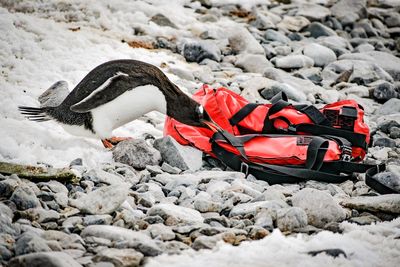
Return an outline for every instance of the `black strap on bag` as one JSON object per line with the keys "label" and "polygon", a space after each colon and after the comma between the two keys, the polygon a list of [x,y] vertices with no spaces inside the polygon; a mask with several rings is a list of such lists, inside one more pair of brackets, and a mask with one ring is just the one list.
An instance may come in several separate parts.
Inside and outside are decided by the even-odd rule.
{"label": "black strap on bag", "polygon": [[[251,162],[248,158],[244,149],[244,143],[258,136],[272,136],[270,135],[247,135],[237,137],[223,131],[221,131],[214,134],[211,140],[213,152],[218,159],[233,170],[245,173],[246,175],[251,174],[257,178],[265,181],[270,184],[287,183],[295,183],[309,180],[313,180],[330,183],[341,183],[347,180],[355,180],[356,178],[352,173],[366,173],[365,183],[379,193],[383,194],[396,193],[400,193],[382,184],[373,178],[374,175],[385,170],[385,164],[375,165],[363,164],[346,161],[322,162],[326,152],[328,142],[325,138],[314,137],[310,143],[307,153],[307,158],[305,166],[284,166]],[[226,150],[217,143],[222,140],[237,148],[239,152],[240,156]]]}

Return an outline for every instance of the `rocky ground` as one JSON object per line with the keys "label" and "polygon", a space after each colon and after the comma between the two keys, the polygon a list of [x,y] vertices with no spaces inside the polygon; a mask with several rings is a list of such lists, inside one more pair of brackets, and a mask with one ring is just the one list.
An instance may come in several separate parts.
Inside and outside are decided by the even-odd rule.
{"label": "rocky ground", "polygon": [[[147,133],[141,137],[119,143],[112,151],[114,161],[90,168],[79,158],[71,162],[69,168],[79,177],[79,181],[60,182],[56,180],[36,182],[15,175],[0,175],[0,265],[19,266],[37,266],[44,261],[53,266],[142,266],[159,254],[179,254],[183,252],[212,249],[224,243],[236,246],[245,241],[268,239],[274,229],[279,229],[285,236],[297,236],[298,232],[310,237],[324,231],[342,234],[345,224],[367,225],[394,220],[398,222],[387,234],[382,244],[391,243],[391,259],[377,258],[382,266],[394,266],[400,257],[399,225],[400,195],[379,195],[365,185],[361,174],[356,182],[348,181],[341,184],[329,184],[312,181],[299,184],[270,185],[253,177],[227,170],[213,159],[203,157],[202,153],[190,147],[183,147],[169,137],[159,138]],[[176,56],[177,61],[191,63],[176,67],[170,61],[159,65],[181,87],[193,93],[201,83],[226,86],[250,100],[265,103],[277,92],[284,91],[293,102],[320,104],[346,99],[356,99],[364,108],[373,138],[367,162],[386,162],[389,168],[375,178],[400,191],[400,12],[400,2],[395,0],[269,1],[254,1],[247,5],[225,4],[221,1],[196,1],[182,1],[183,14],[190,17],[190,23],[161,8],[138,5],[135,9],[143,9],[143,16],[122,16],[128,28],[117,28],[108,14],[120,14],[128,4],[90,8],[90,4],[69,4],[61,1],[38,5],[33,1],[1,1],[5,13],[31,13],[43,19],[51,19],[61,23],[73,23],[72,32],[91,27],[108,35],[118,36],[129,49],[161,50]],[[349,252],[333,246],[328,255],[352,259]],[[142,119],[156,128],[162,126],[162,115]],[[107,17],[98,16],[96,12],[105,12]],[[310,257],[320,252],[310,250]],[[61,82],[58,87],[68,88]]]}

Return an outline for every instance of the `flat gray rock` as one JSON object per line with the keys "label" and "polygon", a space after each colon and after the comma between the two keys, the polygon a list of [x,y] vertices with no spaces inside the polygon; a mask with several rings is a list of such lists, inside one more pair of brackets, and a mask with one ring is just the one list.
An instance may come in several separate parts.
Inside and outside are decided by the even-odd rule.
{"label": "flat gray rock", "polygon": [[199,211],[184,207],[171,204],[157,204],[149,209],[147,213],[148,216],[155,216],[157,215],[161,217],[165,220],[169,220],[168,219],[177,223],[184,223],[188,224],[203,223],[204,219],[199,212]]}
{"label": "flat gray rock", "polygon": [[299,207],[303,209],[306,213],[308,218],[308,223],[314,226],[319,227],[324,227],[327,223],[334,222],[338,222],[344,220],[346,216],[344,209],[335,201],[331,195],[323,191],[318,190],[309,188],[305,188],[296,193],[292,198],[292,203],[294,207]]}
{"label": "flat gray rock", "polygon": [[237,25],[234,27],[230,27],[232,28],[227,29],[227,32],[229,43],[233,51],[236,53],[260,54],[264,55],[265,53],[263,48],[260,44],[251,34],[247,29],[241,26]]}
{"label": "flat gray rock", "polygon": [[385,212],[397,214],[400,214],[400,194],[386,194],[388,195],[372,196],[364,196],[356,197],[345,199],[341,201],[341,205],[346,207],[355,209],[371,211],[376,212]]}
{"label": "flat gray rock", "polygon": [[201,168],[202,164],[202,152],[195,148],[188,146],[184,146],[178,143],[176,140],[169,136],[165,136],[165,137],[155,140],[154,147],[160,151],[163,160],[172,166],[177,167],[182,170],[188,170],[195,171]]}
{"label": "flat gray rock", "polygon": [[93,258],[94,262],[102,262],[100,261],[111,262],[114,266],[125,267],[135,267],[139,266],[143,258],[143,254],[133,249],[121,249],[111,248],[107,248],[102,250]]}
{"label": "flat gray rock", "polygon": [[50,267],[82,267],[82,265],[80,264],[67,254],[62,252],[40,252],[36,253],[32,253],[16,257],[12,259],[9,263],[8,267],[45,267],[43,266]]}
{"label": "flat gray rock", "polygon": [[316,66],[323,67],[334,61],[336,61],[336,54],[330,49],[324,46],[320,45],[316,43],[312,43],[305,46],[303,50],[304,55],[309,57],[314,60],[314,65]]}
{"label": "flat gray rock", "polygon": [[235,65],[240,68],[247,72],[259,73],[263,73],[264,69],[267,67],[271,67],[272,65],[267,59],[264,55],[244,54],[239,54],[237,58]]}
{"label": "flat gray rock", "polygon": [[361,18],[366,17],[367,13],[366,7],[367,1],[365,0],[353,0],[349,1],[345,0],[341,0],[331,7],[331,9],[332,15],[339,19],[344,25],[350,24],[355,22],[356,21]]}
{"label": "flat gray rock", "polygon": [[23,210],[25,210],[31,208],[41,207],[40,200],[36,197],[35,193],[31,187],[25,184],[24,184],[20,186],[16,188],[16,189],[13,193],[10,198],[10,200],[14,202],[18,209]]}
{"label": "flat gray rock", "polygon": [[229,215],[230,217],[239,216],[243,216],[251,214],[256,215],[259,210],[264,209],[274,212],[282,208],[285,208],[289,206],[284,201],[280,200],[271,200],[269,201],[262,201],[251,203],[247,203],[239,204],[233,207]]}
{"label": "flat gray rock", "polygon": [[305,17],[311,21],[320,21],[331,15],[331,11],[327,8],[321,5],[317,4],[308,3],[306,4],[301,4],[298,9],[296,15]]}
{"label": "flat gray rock", "polygon": [[108,214],[113,212],[120,207],[122,203],[126,200],[128,193],[129,189],[129,185],[113,185],[109,186],[104,186],[78,199],[70,199],[69,204],[79,209],[81,212],[91,214]]}
{"label": "flat gray rock", "polygon": [[307,220],[307,215],[304,210],[298,207],[288,207],[290,208],[285,208],[277,210],[277,216],[276,220],[277,226],[281,231],[291,231],[297,228],[301,228],[306,226],[308,221]]}

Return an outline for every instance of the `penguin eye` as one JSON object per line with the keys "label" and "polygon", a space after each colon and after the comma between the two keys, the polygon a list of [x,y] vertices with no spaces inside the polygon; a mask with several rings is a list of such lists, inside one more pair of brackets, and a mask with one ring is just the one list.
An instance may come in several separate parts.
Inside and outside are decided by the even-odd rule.
{"label": "penguin eye", "polygon": [[201,105],[197,107],[197,112],[198,114],[200,119],[203,119],[204,110],[203,105],[202,107]]}

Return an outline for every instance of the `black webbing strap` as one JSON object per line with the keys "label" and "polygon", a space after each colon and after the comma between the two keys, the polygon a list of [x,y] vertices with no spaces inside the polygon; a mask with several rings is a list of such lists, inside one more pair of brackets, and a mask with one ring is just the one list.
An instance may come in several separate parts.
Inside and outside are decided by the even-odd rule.
{"label": "black webbing strap", "polygon": [[260,105],[261,104],[253,103],[249,103],[243,107],[230,118],[229,121],[232,126],[234,126],[236,125],[246,117]]}
{"label": "black webbing strap", "polygon": [[366,142],[366,136],[362,134],[352,132],[345,130],[339,129],[332,127],[320,125],[308,124],[304,123],[302,124],[295,125],[292,127],[292,131],[299,132],[303,132],[314,135],[329,135],[341,137],[347,139],[353,146],[360,147],[366,150],[368,146]]}
{"label": "black webbing strap", "polygon": [[317,125],[323,125],[330,126],[331,124],[329,120],[326,117],[319,109],[312,105],[307,105],[307,106],[299,108],[295,106],[293,107],[297,108],[295,109],[305,114]]}
{"label": "black webbing strap", "polygon": [[273,127],[273,123],[270,119],[270,116],[280,111],[286,107],[290,105],[290,103],[286,101],[281,99],[282,100],[279,100],[270,107],[268,111],[264,120],[264,125],[262,131],[264,133],[271,133],[275,132],[274,125]]}

